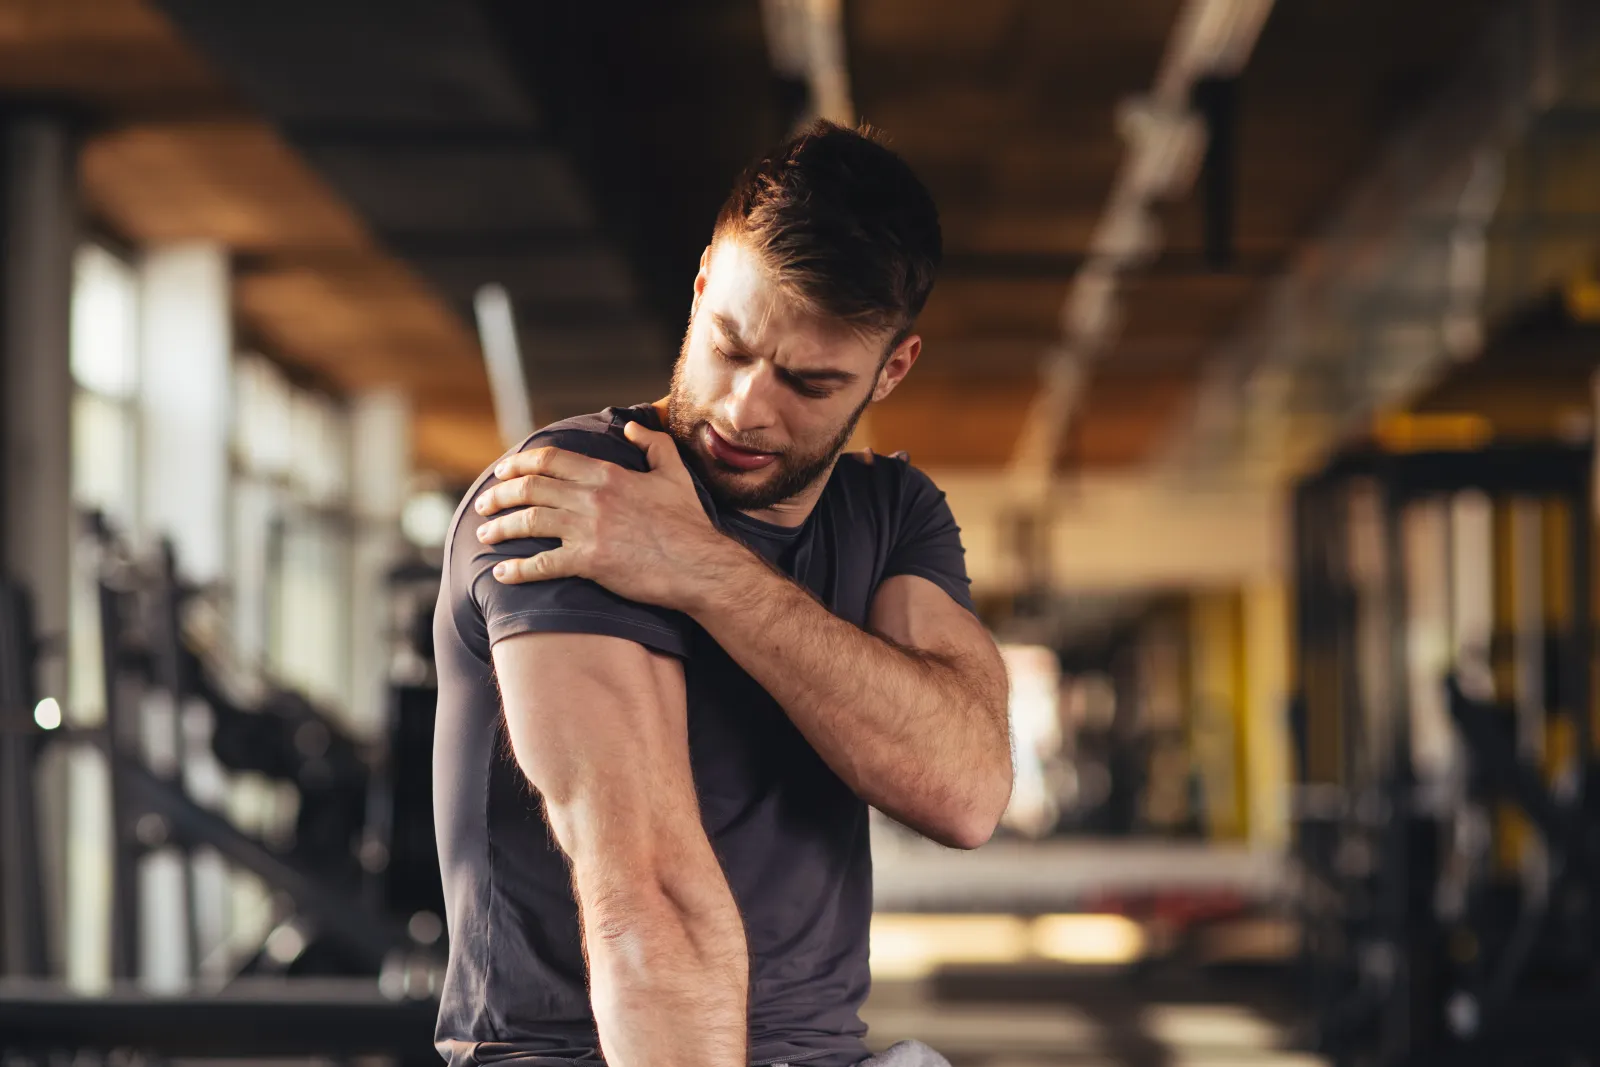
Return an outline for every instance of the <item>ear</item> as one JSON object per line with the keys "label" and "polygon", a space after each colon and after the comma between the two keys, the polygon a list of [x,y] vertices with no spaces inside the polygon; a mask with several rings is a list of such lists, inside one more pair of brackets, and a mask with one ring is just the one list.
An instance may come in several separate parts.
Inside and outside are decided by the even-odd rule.
{"label": "ear", "polygon": [[890,355],[879,373],[872,396],[872,403],[879,402],[889,396],[907,374],[920,356],[922,342],[919,335],[914,334],[901,341]]}
{"label": "ear", "polygon": [[708,282],[710,261],[711,261],[712,248],[709,244],[704,250],[700,259],[699,268],[693,284],[693,294],[691,306],[691,316],[697,308]]}

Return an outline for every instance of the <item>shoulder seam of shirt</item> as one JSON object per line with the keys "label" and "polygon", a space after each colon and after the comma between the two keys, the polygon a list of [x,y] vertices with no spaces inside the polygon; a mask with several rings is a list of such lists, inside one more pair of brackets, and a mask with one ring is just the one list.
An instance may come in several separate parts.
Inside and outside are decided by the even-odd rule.
{"label": "shoulder seam of shirt", "polygon": [[602,619],[620,626],[641,628],[651,630],[674,637],[682,637],[679,632],[671,628],[631,619],[620,619],[613,614],[582,609],[560,608],[530,609],[506,614],[489,621],[489,625],[498,625],[516,619],[537,616],[569,616]]}

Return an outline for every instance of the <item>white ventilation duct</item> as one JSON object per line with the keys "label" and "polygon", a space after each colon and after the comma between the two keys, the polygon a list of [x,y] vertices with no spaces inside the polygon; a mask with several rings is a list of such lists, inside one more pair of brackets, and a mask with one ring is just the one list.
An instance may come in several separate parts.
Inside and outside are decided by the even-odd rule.
{"label": "white ventilation duct", "polygon": [[1151,94],[1122,101],[1117,110],[1117,127],[1127,145],[1127,152],[1090,243],[1090,256],[1073,280],[1062,312],[1063,344],[1041,359],[1041,386],[1027,414],[1011,466],[1021,494],[1038,495],[1049,480],[1059,446],[1080,397],[1087,364],[1105,352],[1121,325],[1116,296],[1122,274],[1150,262],[1159,252],[1163,237],[1150,209],[1153,203],[1182,195],[1196,180],[1208,138],[1203,119],[1189,106],[1192,89],[1202,78],[1235,76],[1243,69],[1272,7],[1273,0],[1189,0],[1179,14]]}

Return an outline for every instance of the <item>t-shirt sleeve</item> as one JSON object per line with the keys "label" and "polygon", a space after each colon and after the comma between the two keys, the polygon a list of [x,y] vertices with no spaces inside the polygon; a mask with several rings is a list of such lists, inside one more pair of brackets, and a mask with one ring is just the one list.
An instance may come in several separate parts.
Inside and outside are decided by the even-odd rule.
{"label": "t-shirt sleeve", "polygon": [[[504,560],[527,558],[560,546],[559,539],[518,539],[487,546],[477,541],[476,530],[486,520],[467,505],[455,534],[458,565],[465,566],[472,599],[482,614],[491,646],[507,637],[527,633],[554,632],[605,635],[628,639],[660,652],[682,657],[688,654],[688,619],[680,613],[628,600],[587,579],[565,578],[511,585],[499,582],[492,573],[494,565]],[[625,439],[584,430],[558,430],[534,436],[523,450],[552,445],[642,471],[645,465],[643,454]],[[498,482],[492,475],[475,491],[474,497]]]}
{"label": "t-shirt sleeve", "polygon": [[908,463],[905,467],[904,481],[900,497],[897,535],[889,551],[883,578],[913,574],[935,583],[963,607],[975,614],[959,527],[942,492],[928,476]]}

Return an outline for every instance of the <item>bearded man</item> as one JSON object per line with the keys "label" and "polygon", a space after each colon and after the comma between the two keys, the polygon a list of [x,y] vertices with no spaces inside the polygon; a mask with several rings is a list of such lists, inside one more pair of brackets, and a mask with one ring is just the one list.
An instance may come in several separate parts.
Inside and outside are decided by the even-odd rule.
{"label": "bearded man", "polygon": [[[942,251],[937,211],[927,191],[902,159],[867,134],[820,122],[765,156],[741,177],[721,212],[693,283],[690,319],[668,399],[570,419],[538,432],[480,477],[453,522],[435,623],[439,694],[435,749],[435,804],[451,949],[436,1040],[451,1065],[608,1063],[612,1067],[849,1066],[869,1059],[858,1009],[869,991],[868,936],[872,901],[868,806],[947,846],[972,849],[989,839],[1011,795],[1006,674],[993,641],[973,612],[959,531],[941,492],[904,458],[843,452],[860,417],[904,380],[923,348],[913,326],[930,293]],[[945,1064],[928,1046],[908,1041],[879,1058],[892,1064]]]}

